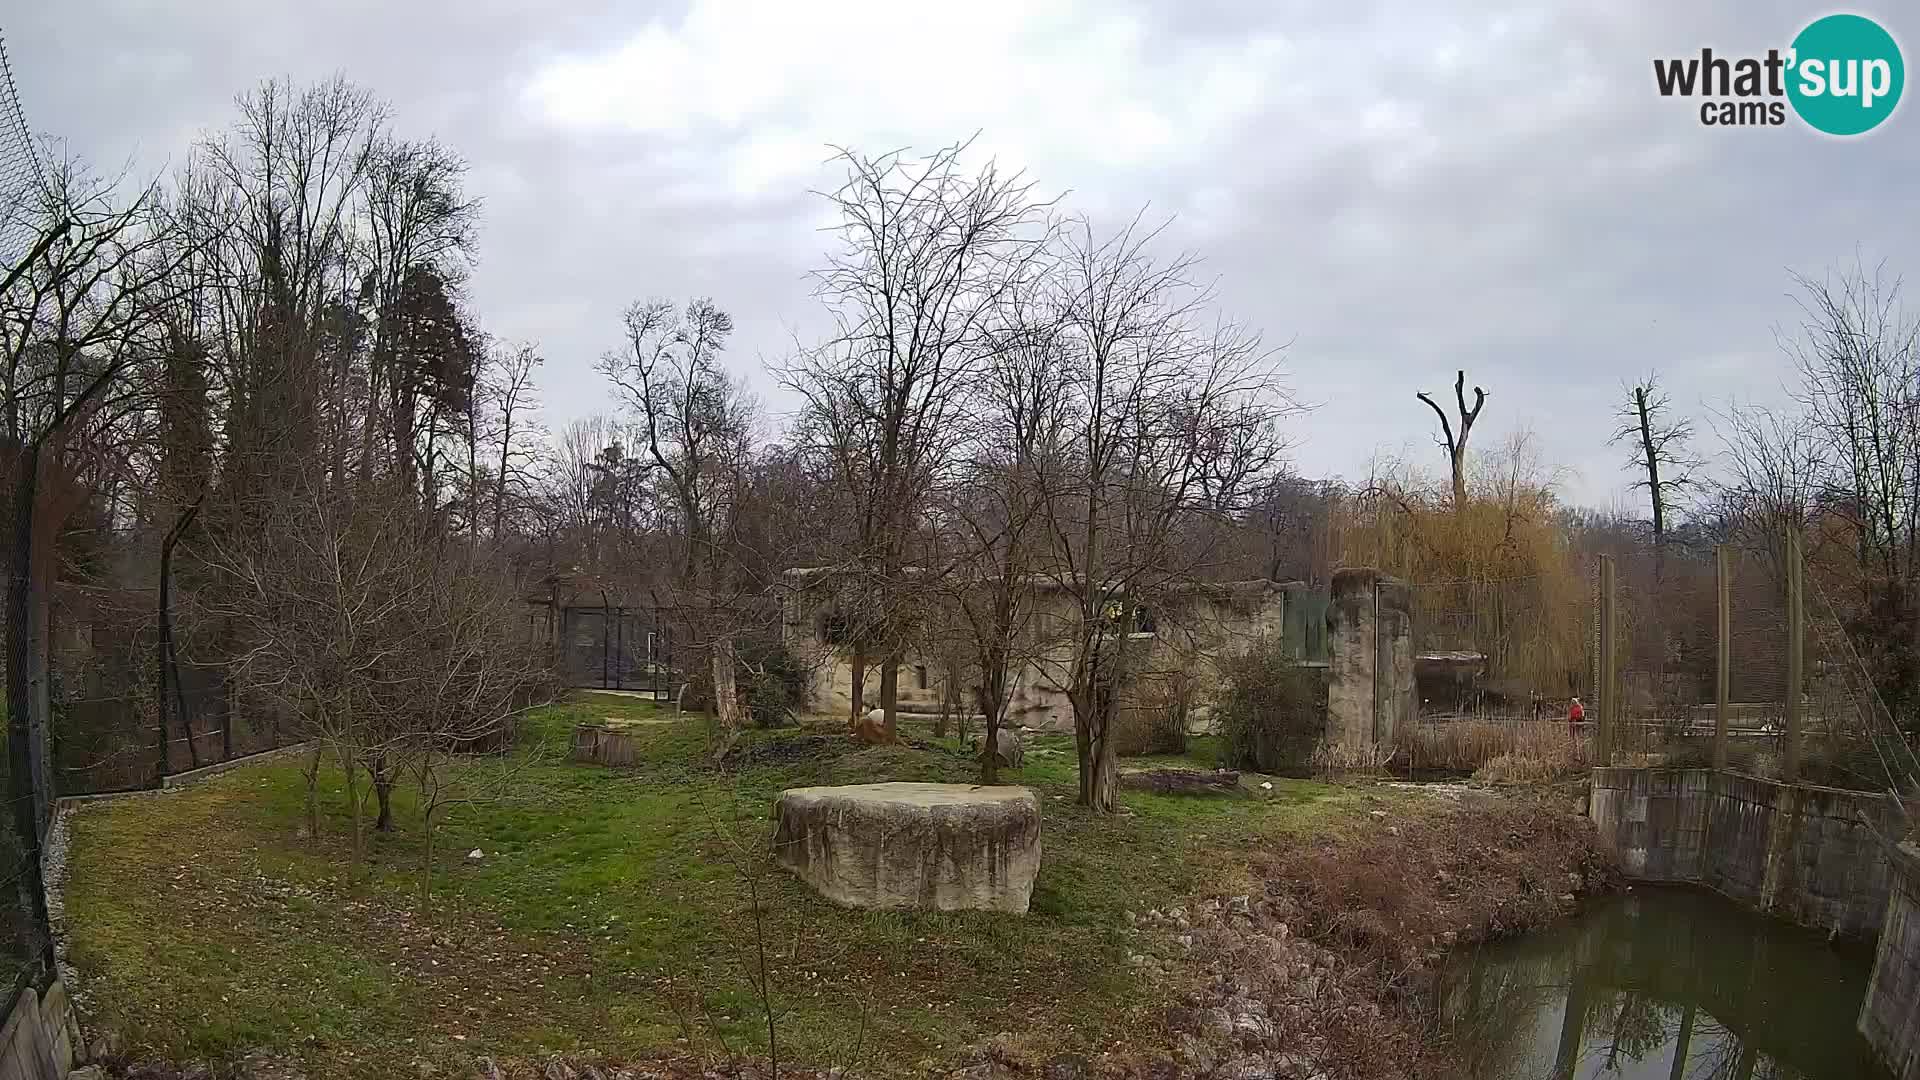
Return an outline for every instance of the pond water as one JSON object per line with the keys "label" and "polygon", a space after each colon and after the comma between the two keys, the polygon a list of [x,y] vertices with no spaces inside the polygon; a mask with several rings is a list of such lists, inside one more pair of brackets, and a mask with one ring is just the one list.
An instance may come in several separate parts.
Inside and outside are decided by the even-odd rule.
{"label": "pond water", "polygon": [[1578,917],[1543,932],[1489,945],[1455,959],[1442,982],[1440,1010],[1471,1076],[1491,1080],[1587,1080],[1598,1077],[1661,1080],[1800,1078],[1807,1080],[1887,1080],[1854,1025],[1873,961],[1870,948],[1829,944],[1825,936],[1756,915],[1717,895],[1690,890],[1640,887],[1592,905]]}

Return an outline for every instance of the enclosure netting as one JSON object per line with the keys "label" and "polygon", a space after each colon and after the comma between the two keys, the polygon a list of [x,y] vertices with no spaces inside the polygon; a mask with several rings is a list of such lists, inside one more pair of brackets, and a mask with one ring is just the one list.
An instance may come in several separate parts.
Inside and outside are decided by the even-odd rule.
{"label": "enclosure netting", "polygon": [[41,181],[42,171],[32,135],[20,103],[6,51],[4,35],[0,35],[0,265],[11,271],[31,248],[36,235],[29,211],[33,193]]}
{"label": "enclosure netting", "polygon": [[[1864,628],[1850,624],[1846,597],[1837,604],[1821,583],[1818,563],[1803,556],[1801,602],[1797,621],[1789,599],[1788,544],[1780,543],[1726,544],[1725,619],[1728,657],[1726,762],[1729,768],[1755,775],[1863,790],[1886,791],[1914,775],[1901,764],[1912,756],[1862,654]],[[1718,684],[1721,587],[1715,546],[1672,543],[1614,555],[1619,724],[1610,741],[1613,764],[1711,765],[1715,727],[1720,714]],[[1797,629],[1802,644],[1798,751],[1790,746],[1791,645]]]}
{"label": "enclosure netting", "polygon": [[[7,1006],[31,976],[50,977],[35,961],[34,928],[39,916],[25,886],[36,882],[14,811],[19,804],[33,809],[45,804],[45,798],[36,798],[36,771],[30,766],[24,775],[15,775],[13,747],[8,743],[8,813],[0,815],[0,895],[6,897],[0,913],[0,990]],[[0,278],[13,272],[32,248],[37,234],[29,211],[41,174],[32,136],[19,100],[3,39],[0,35]],[[0,699],[0,721],[7,717],[4,699]],[[0,736],[7,728],[0,723]]]}
{"label": "enclosure netting", "polygon": [[[1503,753],[1630,765],[1708,766],[1713,762],[1719,695],[1722,590],[1716,546],[1669,540],[1587,557],[1573,570],[1545,577],[1415,583],[1409,587],[1417,720],[1401,747],[1417,767],[1470,770]],[[1780,541],[1726,545],[1725,630],[1728,660],[1726,764],[1749,774],[1862,790],[1908,789],[1920,770],[1884,693],[1897,644],[1863,618],[1872,600],[1825,555],[1802,556],[1800,737],[1797,750],[1789,745],[1790,646],[1795,624],[1788,601],[1788,544]],[[1614,654],[1611,696],[1604,657],[1603,564],[1612,565]],[[1613,728],[1601,731],[1601,710],[1610,696],[1618,712]]]}

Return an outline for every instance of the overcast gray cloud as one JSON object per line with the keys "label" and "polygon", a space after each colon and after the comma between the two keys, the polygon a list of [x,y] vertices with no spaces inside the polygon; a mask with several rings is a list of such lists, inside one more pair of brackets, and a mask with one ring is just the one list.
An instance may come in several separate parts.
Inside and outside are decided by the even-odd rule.
{"label": "overcast gray cloud", "polygon": [[[1118,221],[1145,205],[1173,219],[1166,241],[1204,256],[1226,310],[1287,345],[1291,385],[1320,408],[1296,422],[1297,464],[1307,474],[1357,474],[1377,449],[1425,454],[1431,418],[1412,393],[1447,388],[1458,366],[1491,392],[1478,445],[1531,426],[1549,458],[1574,468],[1569,497],[1606,504],[1624,488],[1618,452],[1604,445],[1621,379],[1658,367],[1690,411],[1737,396],[1777,400],[1786,371],[1772,329],[1794,316],[1787,275],[1862,257],[1920,274],[1920,116],[1910,102],[1876,134],[1846,142],[1786,128],[1705,129],[1689,104],[1654,94],[1651,58],[1782,46],[1826,5],[1754,2],[1577,4],[1558,14],[1525,4],[1223,3],[1082,4],[1064,0],[983,0],[937,6],[873,0],[827,4],[698,0],[684,6],[378,3],[308,4],[68,0],[0,14],[31,123],[101,164],[177,162],[196,133],[228,122],[233,94],[270,75],[312,80],[340,71],[391,99],[402,132],[438,135],[472,160],[471,188],[487,205],[474,302],[494,334],[539,340],[549,358],[544,393],[556,420],[609,407],[591,360],[615,340],[620,309],[637,296],[710,294],[738,316],[734,362],[778,402],[759,367],[821,326],[805,276],[824,250],[822,203],[806,192],[831,182],[827,145],[932,147],[980,130],[980,146],[1101,220]],[[1861,7],[1901,37],[1920,16]]]}

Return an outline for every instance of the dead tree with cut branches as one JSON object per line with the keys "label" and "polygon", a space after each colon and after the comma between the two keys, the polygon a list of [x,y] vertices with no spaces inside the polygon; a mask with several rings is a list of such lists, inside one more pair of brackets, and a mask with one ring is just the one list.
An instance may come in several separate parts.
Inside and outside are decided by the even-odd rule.
{"label": "dead tree with cut branches", "polygon": [[1689,419],[1672,416],[1670,395],[1660,386],[1657,374],[1649,374],[1646,378],[1623,389],[1624,402],[1616,414],[1620,422],[1609,444],[1630,446],[1628,467],[1640,475],[1630,486],[1648,493],[1653,538],[1657,552],[1664,547],[1670,517],[1680,496],[1694,485],[1699,463],[1690,450],[1694,427]]}
{"label": "dead tree with cut branches", "polygon": [[1465,506],[1467,499],[1467,480],[1466,457],[1470,433],[1481,412],[1487,395],[1481,387],[1474,386],[1475,399],[1470,409],[1465,401],[1465,374],[1463,369],[1458,371],[1454,388],[1458,415],[1458,429],[1456,433],[1445,410],[1425,391],[1417,392],[1416,396],[1434,411],[1441,425],[1441,436],[1438,442],[1448,455],[1452,488],[1453,505],[1456,511]]}

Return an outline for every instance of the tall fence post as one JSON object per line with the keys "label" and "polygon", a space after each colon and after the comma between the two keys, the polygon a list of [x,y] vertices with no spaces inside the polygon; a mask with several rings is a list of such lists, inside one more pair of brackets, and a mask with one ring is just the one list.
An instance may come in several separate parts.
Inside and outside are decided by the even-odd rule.
{"label": "tall fence post", "polygon": [[223,760],[232,760],[234,756],[233,743],[233,729],[235,714],[232,705],[231,682],[224,674],[220,677],[219,698],[223,710],[222,725],[222,740]]}
{"label": "tall fence post", "polygon": [[1730,560],[1728,547],[1724,544],[1716,546],[1717,630],[1716,711],[1711,763],[1716,771],[1727,768],[1727,746],[1730,710],[1730,669],[1731,651],[1730,628]]}
{"label": "tall fence post", "polygon": [[1600,660],[1600,681],[1596,688],[1597,720],[1595,726],[1596,765],[1611,765],[1619,713],[1619,683],[1617,639],[1616,566],[1612,556],[1603,555],[1601,559],[1600,605],[1601,609]]}
{"label": "tall fence post", "polygon": [[1790,523],[1785,535],[1786,572],[1787,669],[1785,695],[1786,729],[1782,776],[1789,782],[1799,779],[1801,763],[1803,730],[1804,635],[1803,556],[1801,535],[1798,529]]}

